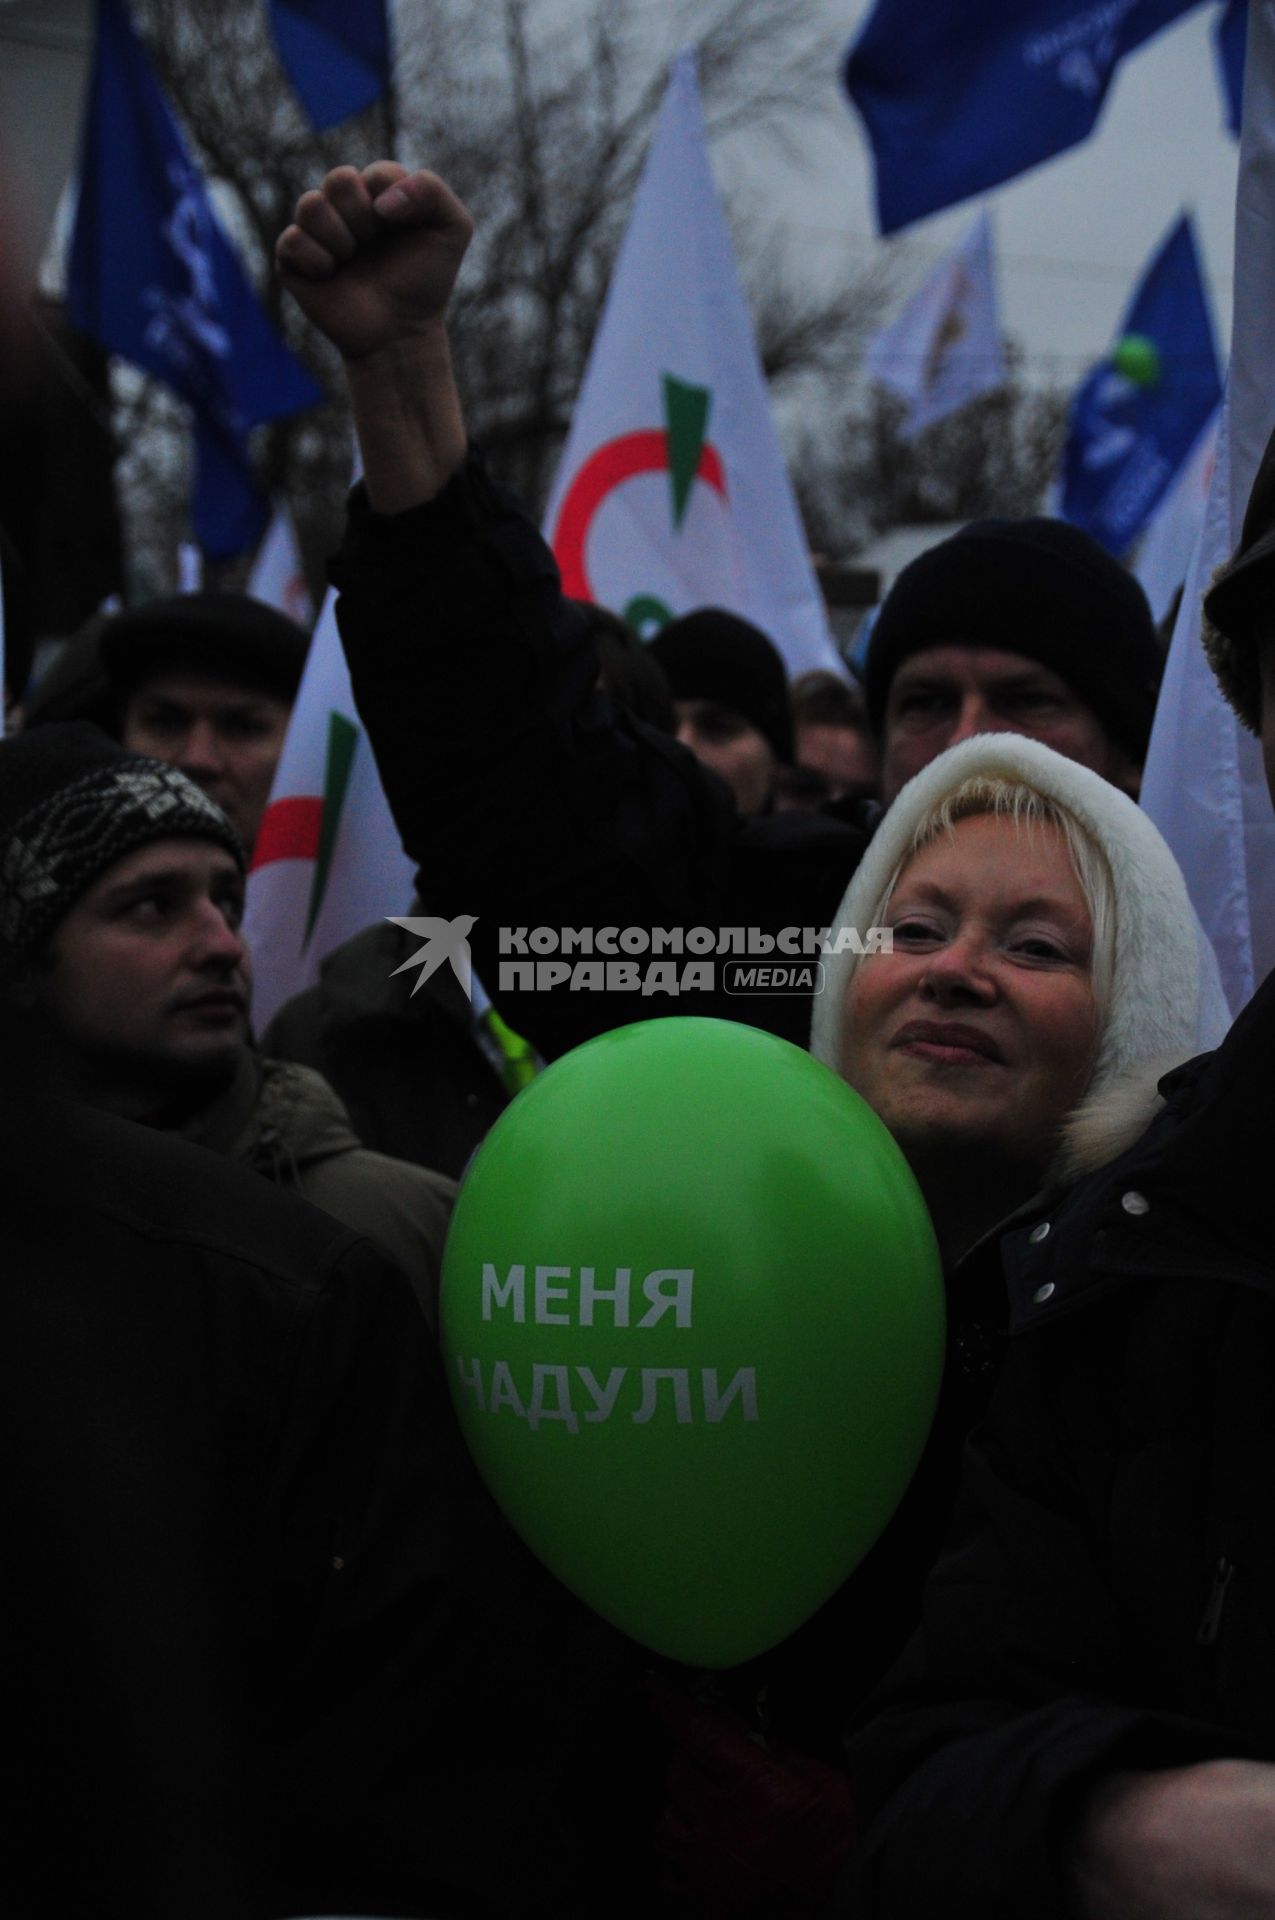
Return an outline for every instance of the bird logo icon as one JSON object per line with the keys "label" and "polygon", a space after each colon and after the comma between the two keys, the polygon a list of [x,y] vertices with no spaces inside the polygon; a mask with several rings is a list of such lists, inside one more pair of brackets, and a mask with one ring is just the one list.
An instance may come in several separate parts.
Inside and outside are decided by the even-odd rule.
{"label": "bird logo icon", "polygon": [[421,947],[391,973],[391,978],[416,966],[421,970],[411,991],[413,995],[445,962],[449,962],[466,995],[472,998],[472,965],[468,936],[477,918],[472,915],[461,915],[450,921],[434,916],[403,917],[387,916],[388,920],[424,941]]}

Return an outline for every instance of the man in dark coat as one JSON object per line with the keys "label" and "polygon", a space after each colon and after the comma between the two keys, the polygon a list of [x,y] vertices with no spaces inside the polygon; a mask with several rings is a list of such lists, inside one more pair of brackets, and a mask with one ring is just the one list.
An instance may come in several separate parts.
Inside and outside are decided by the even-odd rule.
{"label": "man in dark coat", "polygon": [[[100,722],[130,750],[178,767],[228,813],[250,855],[273,784],[308,647],[307,633],[283,614],[240,593],[202,592],[157,599],[115,615],[69,647],[89,647],[106,696]],[[265,1052],[319,1071],[346,1104],[357,1134],[367,1147],[452,1177],[458,1175],[509,1097],[498,1044],[485,1051],[473,1009],[449,968],[432,975],[413,992],[397,970],[419,942],[386,920],[326,956],[319,983],[281,1009],[265,1042]],[[52,692],[47,719],[57,718],[57,687]],[[386,902],[386,912],[400,912],[405,902]]]}
{"label": "man in dark coat", "polygon": [[542,1574],[494,1515],[460,1443],[434,1353],[406,1285],[369,1242],[239,1166],[114,1116],[46,1100],[8,1072],[0,1128],[6,1194],[0,1413],[8,1468],[0,1493],[5,1761],[0,1813],[4,1913],[28,1920],[91,1912],[117,1920],[262,1920],[278,1914],[336,1912],[444,1916],[590,1911],[636,1802],[613,1677],[615,1642]]}
{"label": "man in dark coat", "polygon": [[[510,1023],[549,1057],[605,1028],[663,1011],[747,1019],[805,1045],[819,942],[866,841],[867,828],[810,814],[738,814],[729,790],[680,745],[618,714],[598,688],[597,660],[581,615],[564,602],[552,557],[518,505],[470,458],[447,346],[445,311],[471,228],[466,211],[438,178],[382,162],[362,172],[340,167],[303,200],[277,251],[287,286],[344,357],[365,468],[336,575],[353,684],[398,825],[436,909],[478,916],[471,938],[477,970]],[[889,798],[910,772],[968,733],[997,728],[1033,734],[1131,789],[1146,746],[1160,661],[1144,596],[1124,572],[1076,529],[1035,521],[979,523],[899,582],[880,618],[868,707],[884,726]],[[742,987],[727,953],[749,960],[804,959],[779,992]],[[570,950],[591,973],[559,972],[565,948],[528,947],[530,932],[596,931],[596,951]],[[667,929],[687,943],[642,959],[641,935]],[[900,676],[916,682],[895,714],[888,695]],[[537,963],[552,950],[555,980]],[[615,946],[621,930],[640,944]]]}
{"label": "man in dark coat", "polygon": [[[1270,1144],[1275,1132],[1275,978],[1268,978],[1219,1049],[1163,1081],[1164,1109],[1141,1139],[1047,1216],[1017,1225],[999,1248],[1014,1304],[1009,1359],[984,1427],[969,1446],[958,1522],[928,1591],[924,1631],[853,1753],[862,1799],[879,1807],[843,1910],[883,1920],[931,1911],[1116,1920],[1188,1920],[1275,1912],[1275,1534],[1270,1519],[1275,1473],[1275,1280],[1270,1211]],[[1206,641],[1223,688],[1243,722],[1262,737],[1269,787],[1275,787],[1275,442],[1259,473],[1237,553],[1205,599]]]}
{"label": "man in dark coat", "polygon": [[[164,1135],[233,1092],[245,1064],[241,844],[223,813],[177,769],[130,755],[85,723],[0,743],[0,1038],[5,1065],[4,1400],[11,1476],[3,1497],[8,1750],[21,1775],[3,1801],[6,1913],[30,1874],[30,1913],[198,1914],[333,1911],[457,1916],[587,1905],[599,1860],[640,1826],[625,1702],[634,1687],[628,1651],[533,1564],[494,1511],[461,1444],[426,1323],[386,1256],[334,1218],[274,1193],[258,1172]],[[375,1226],[397,1181],[406,1216],[419,1211],[429,1178],[346,1143],[314,1163],[316,1197],[340,1215],[321,1178],[339,1161],[365,1192],[349,1216]],[[34,1837],[62,1781],[75,1841],[49,1864]],[[93,1842],[107,1832],[120,1895],[112,1905],[94,1881]],[[197,1899],[185,1897],[225,1824],[228,1850]],[[279,1109],[284,1157],[302,1150]]]}
{"label": "man in dark coat", "polygon": [[244,892],[244,849],[227,814],[178,767],[128,753],[87,722],[40,727],[0,746],[0,999],[26,1009],[20,1041],[42,1083],[69,1097],[162,1128],[244,1161],[379,1242],[409,1279],[431,1324],[436,1325],[442,1250],[454,1196],[453,1184],[435,1172],[368,1150],[353,1132],[337,1097],[317,1073],[259,1056],[250,1037],[251,958],[240,929]]}

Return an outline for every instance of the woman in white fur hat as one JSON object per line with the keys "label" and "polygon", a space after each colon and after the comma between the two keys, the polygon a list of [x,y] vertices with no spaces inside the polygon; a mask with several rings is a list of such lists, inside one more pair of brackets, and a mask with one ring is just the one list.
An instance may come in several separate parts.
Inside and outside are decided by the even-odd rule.
{"label": "woman in white fur hat", "polygon": [[[853,1791],[842,1770],[841,1738],[917,1626],[925,1575],[939,1552],[951,1510],[965,1433],[982,1417],[997,1369],[1008,1298],[994,1239],[962,1263],[972,1245],[1042,1187],[1115,1157],[1147,1124],[1161,1075],[1186,1057],[1218,1044],[1230,1020],[1215,966],[1175,860],[1154,825],[1130,798],[1096,774],[1023,736],[992,733],[950,748],[907,784],[884,817],[846,894],[833,930],[855,929],[857,942],[831,940],[823,993],[816,997],[811,1050],[867,1098],[906,1154],[930,1208],[949,1273],[948,1363],[930,1440],[900,1508],[853,1576],[805,1627],[721,1687],[744,1721],[664,1702],[681,1750],[665,1849],[683,1881],[713,1890],[699,1912],[796,1916],[821,1911],[854,1835]],[[890,929],[893,950],[854,953],[872,927]],[[743,1881],[761,1903],[730,1903]],[[746,1723],[767,1733],[764,1761]]]}
{"label": "woman in white fur hat", "polygon": [[1050,1180],[1101,1162],[1127,1144],[1128,1127],[1144,1125],[1156,1078],[1177,1062],[1219,1042],[1230,1021],[1211,951],[1204,942],[1177,863],[1151,821],[1127,796],[1087,769],[1020,735],[992,734],[973,738],[941,755],[906,786],[884,818],[844,898],[837,924],[865,936],[869,927],[889,928],[888,951],[832,953],[813,1022],[812,1051],[862,1093],[893,1132],[918,1178],[948,1262]]}

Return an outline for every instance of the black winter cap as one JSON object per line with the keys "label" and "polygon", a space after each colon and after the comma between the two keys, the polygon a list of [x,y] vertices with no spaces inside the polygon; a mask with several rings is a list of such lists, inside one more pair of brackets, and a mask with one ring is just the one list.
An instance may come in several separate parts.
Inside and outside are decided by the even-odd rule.
{"label": "black winter cap", "polygon": [[34,952],[99,875],[127,854],[154,841],[169,838],[210,839],[226,849],[243,871],[246,863],[242,842],[224,812],[178,768],[124,750],[88,721],[43,726],[0,743],[0,976]]}
{"label": "black winter cap", "polygon": [[1016,652],[1053,670],[1095,714],[1115,742],[1140,761],[1146,753],[1164,659],[1146,596],[1137,580],[1086,533],[1062,520],[1037,518],[976,520],[918,557],[899,574],[873,626],[863,675],[868,714],[877,733],[882,732],[891,682],[901,662],[912,653],[945,644]]}
{"label": "black winter cap", "polygon": [[667,678],[674,700],[712,700],[741,714],[766,738],[781,763],[791,763],[793,747],[787,676],[779,651],[759,628],[741,617],[720,608],[706,607],[669,621],[648,643]]}
{"label": "black winter cap", "polygon": [[102,662],[115,687],[129,691],[149,674],[192,665],[263,690],[289,702],[295,697],[310,643],[304,629],[281,612],[245,594],[221,591],[202,591],[156,599],[112,617],[103,628],[100,646]]}

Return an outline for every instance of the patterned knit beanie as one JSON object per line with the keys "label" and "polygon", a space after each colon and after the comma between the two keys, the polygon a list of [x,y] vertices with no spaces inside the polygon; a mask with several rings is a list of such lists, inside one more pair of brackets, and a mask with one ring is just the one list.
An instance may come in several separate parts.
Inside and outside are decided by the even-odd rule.
{"label": "patterned knit beanie", "polygon": [[222,810],[178,768],[125,751],[91,723],[52,724],[0,743],[0,972],[11,976],[30,958],[97,877],[125,855],[153,841],[175,837],[209,839],[226,848],[243,872],[247,863],[241,840]]}

